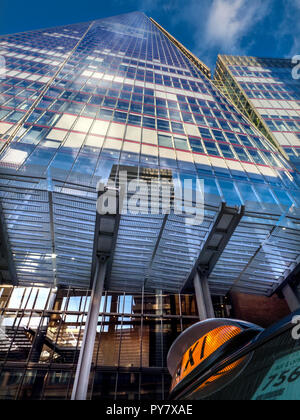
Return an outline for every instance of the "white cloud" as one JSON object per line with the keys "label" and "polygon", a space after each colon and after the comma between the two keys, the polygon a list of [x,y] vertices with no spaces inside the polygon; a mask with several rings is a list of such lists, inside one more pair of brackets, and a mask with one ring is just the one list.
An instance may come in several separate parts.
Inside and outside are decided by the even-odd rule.
{"label": "white cloud", "polygon": [[252,45],[252,40],[248,39],[248,45],[242,49],[241,45],[244,37],[252,31],[256,24],[263,20],[268,13],[271,1],[273,0],[232,0],[168,0],[164,1],[160,0],[142,0],[143,4],[153,5],[160,1],[165,8],[170,8],[169,18],[172,26],[177,28],[187,26],[192,34],[191,48],[196,55],[210,66],[214,66],[215,62],[215,52],[231,54],[246,54]]}
{"label": "white cloud", "polygon": [[232,53],[239,48],[241,39],[247,32],[251,28],[258,22],[264,18],[268,10],[270,0],[233,0],[140,0],[140,9],[151,13],[159,8],[168,14],[169,21],[171,26],[182,25],[187,25],[193,28],[195,46],[205,43],[208,47],[217,47],[230,50]]}
{"label": "white cloud", "polygon": [[242,36],[246,34],[251,27],[252,27],[265,16],[267,8],[266,1],[257,0],[253,0],[250,2],[246,0],[214,0],[212,4],[207,23],[205,37],[207,44],[214,46],[218,46],[233,51],[238,50]]}
{"label": "white cloud", "polygon": [[158,8],[163,11],[168,23],[166,29],[175,36],[186,31],[189,35],[190,43],[186,45],[186,41],[179,39],[210,67],[215,65],[217,53],[247,55],[259,42],[259,37],[267,36],[270,50],[269,56],[273,56],[276,51],[281,53],[286,48],[285,56],[290,56],[294,54],[300,54],[300,0],[175,0],[140,0],[140,8],[149,15],[153,13],[155,18]]}
{"label": "white cloud", "polygon": [[297,54],[300,54],[300,28],[299,24],[300,16],[300,0],[286,0],[285,5],[282,16],[282,21],[280,27],[279,25],[277,36],[279,40],[282,39],[286,42],[286,38],[291,38],[292,46],[287,49],[285,56],[290,57]]}

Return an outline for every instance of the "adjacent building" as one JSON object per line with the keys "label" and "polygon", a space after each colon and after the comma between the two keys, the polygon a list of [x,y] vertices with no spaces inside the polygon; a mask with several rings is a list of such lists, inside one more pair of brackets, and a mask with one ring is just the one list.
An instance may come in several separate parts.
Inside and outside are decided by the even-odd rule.
{"label": "adjacent building", "polygon": [[291,162],[299,170],[300,126],[300,85],[299,80],[293,76],[295,65],[291,59],[262,58],[219,55],[214,80],[216,84],[260,130]]}
{"label": "adjacent building", "polygon": [[[4,57],[5,71],[1,73],[0,148],[1,259],[0,270],[0,399],[102,399],[163,399],[167,397],[171,379],[166,368],[166,355],[173,341],[184,329],[201,319],[232,316],[255,317],[262,305],[269,308],[267,324],[298,306],[296,288],[300,251],[300,191],[297,185],[297,169],[286,159],[287,149],[276,136],[247,116],[212,82],[209,68],[155,22],[142,13],[137,12],[100,20],[0,37],[0,54]],[[96,211],[96,204],[103,192],[113,195],[120,210],[125,205],[120,193],[121,177],[123,173],[144,189],[135,210],[104,215]],[[153,189],[158,193],[154,208],[142,199]],[[170,210],[165,212],[164,186],[170,186]],[[189,199],[183,206],[185,180],[189,182]],[[194,209],[201,209],[201,218],[191,223]],[[244,302],[254,302],[247,313]],[[99,182],[107,187],[107,191],[99,191]],[[128,201],[135,197],[131,189]],[[266,321],[262,313],[258,323]],[[296,117],[296,107],[290,116]]]}

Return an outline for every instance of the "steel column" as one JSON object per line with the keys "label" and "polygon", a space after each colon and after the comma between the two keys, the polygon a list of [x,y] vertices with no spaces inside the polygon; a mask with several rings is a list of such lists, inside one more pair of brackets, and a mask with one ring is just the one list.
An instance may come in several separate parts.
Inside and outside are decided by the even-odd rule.
{"label": "steel column", "polygon": [[202,286],[203,294],[206,307],[207,314],[207,318],[215,318],[215,314],[212,301],[211,295],[209,287],[208,278],[205,276],[201,277],[200,278]]}
{"label": "steel column", "polygon": [[107,258],[101,256],[97,261],[89,310],[84,333],[83,340],[80,352],[72,394],[71,400],[86,400],[93,354],[98,322],[100,307],[107,267]]}
{"label": "steel column", "polygon": [[283,294],[288,305],[291,311],[292,313],[300,308],[300,301],[296,294],[294,292],[290,285],[286,285],[282,290],[282,294]]}
{"label": "steel column", "polygon": [[203,290],[200,277],[198,272],[197,271],[194,277],[194,286],[196,301],[199,315],[200,321],[206,320],[208,317]]}
{"label": "steel column", "polygon": [[49,298],[47,306],[47,310],[50,311],[54,310],[55,301],[57,296],[58,289],[56,288],[52,288],[54,289],[51,289]]}

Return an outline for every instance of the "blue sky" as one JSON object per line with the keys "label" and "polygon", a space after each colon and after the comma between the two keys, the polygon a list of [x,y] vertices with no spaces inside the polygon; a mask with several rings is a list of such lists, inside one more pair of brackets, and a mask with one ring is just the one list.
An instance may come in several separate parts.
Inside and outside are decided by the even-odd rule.
{"label": "blue sky", "polygon": [[154,18],[174,36],[209,66],[213,68],[218,53],[249,55],[265,57],[290,57],[296,54],[300,54],[300,0],[104,0],[52,0],[43,2],[39,0],[1,0],[0,27],[0,34],[4,34],[91,20],[128,12],[139,10]]}

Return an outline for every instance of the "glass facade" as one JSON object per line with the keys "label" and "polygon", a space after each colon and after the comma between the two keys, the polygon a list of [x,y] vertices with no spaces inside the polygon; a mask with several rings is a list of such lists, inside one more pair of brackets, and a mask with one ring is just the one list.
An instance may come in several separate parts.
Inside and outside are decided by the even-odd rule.
{"label": "glass facade", "polygon": [[219,56],[215,78],[216,84],[222,88],[242,111],[247,114],[263,133],[267,135],[299,170],[300,166],[300,82],[293,78],[293,69],[294,65],[291,59],[267,59],[251,57],[243,57]]}
{"label": "glass facade", "polygon": [[[6,286],[0,288],[0,399],[70,399],[78,357],[86,323],[90,298],[90,290],[66,289],[27,288]],[[93,365],[90,376],[88,399],[108,398],[113,399],[163,399],[167,397],[171,379],[166,368],[166,356],[170,346],[179,334],[199,319],[193,295],[148,294],[140,291],[132,296],[123,292],[105,292],[101,300],[96,339],[93,354]],[[223,302],[215,301],[216,312],[222,310]],[[54,293],[55,298],[50,306],[51,297]]]}
{"label": "glass facade", "polygon": [[[14,271],[13,279],[17,284],[30,285],[87,287],[89,283],[95,218],[94,204],[97,197],[95,187],[100,179],[105,183],[114,171],[125,165],[134,169],[139,176],[148,171],[148,177],[163,178],[166,169],[176,187],[185,179],[204,179],[205,215],[202,225],[187,229],[184,219],[171,213],[166,224],[163,216],[122,216],[111,272],[110,288],[117,290],[140,287],[146,276],[149,292],[161,287],[174,294],[180,290],[194,265],[222,202],[230,206],[246,205],[246,212],[241,224],[209,281],[214,295],[225,295],[233,286],[243,291],[268,294],[277,287],[298,256],[298,252],[290,253],[292,234],[299,243],[299,190],[294,182],[295,171],[276,149],[215,87],[212,83],[166,35],[142,13],[131,13],[97,21],[0,37],[1,53],[5,59],[6,71],[1,84],[1,150],[0,154],[1,202]],[[282,242],[280,249],[273,244],[279,235]],[[237,250],[241,241],[245,248]],[[227,274],[229,266],[235,270]],[[265,280],[266,267],[269,275]]]}
{"label": "glass facade", "polygon": [[89,306],[96,216],[97,183],[117,179],[117,174],[125,168],[131,177],[161,183],[170,180],[174,190],[179,188],[185,179],[193,180],[193,191],[200,185],[204,196],[204,219],[199,225],[189,226],[183,216],[175,214],[121,214],[101,304],[88,395],[88,399],[164,399],[171,381],[166,368],[166,354],[171,344],[180,332],[199,319],[193,295],[180,294],[220,214],[221,203],[244,209],[243,216],[208,279],[217,317],[229,316],[226,296],[230,290],[270,296],[300,261],[300,192],[296,182],[297,172],[271,142],[216,87],[208,77],[209,69],[193,61],[185,49],[142,13],[136,12],[111,18],[0,37],[0,55],[4,57],[5,67],[0,84],[0,206],[1,214],[0,277],[0,338],[0,399],[70,399]]}

